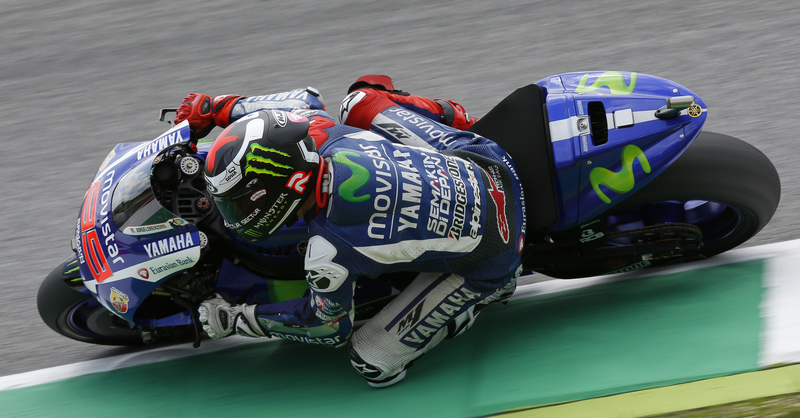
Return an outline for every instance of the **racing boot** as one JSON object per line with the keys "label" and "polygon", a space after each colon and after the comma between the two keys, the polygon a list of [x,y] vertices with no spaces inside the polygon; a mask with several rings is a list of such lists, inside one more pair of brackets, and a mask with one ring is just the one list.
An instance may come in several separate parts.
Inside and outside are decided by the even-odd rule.
{"label": "racing boot", "polygon": [[[420,96],[413,95],[395,88],[390,77],[382,75],[365,75],[356,80],[349,88],[347,97],[343,100],[340,115],[340,121],[344,124],[369,130],[369,124],[376,114],[388,107],[398,105],[433,120],[460,130],[465,130],[475,123],[478,119],[470,117],[462,106],[454,101],[441,99],[431,99]],[[389,101],[380,101],[368,100],[371,104],[366,107],[362,105],[360,109],[363,114],[352,117],[348,123],[349,112],[354,105],[363,99],[366,94],[378,95],[383,97]]]}
{"label": "racing boot", "polygon": [[519,271],[516,276],[511,279],[507,284],[457,316],[447,325],[447,339],[455,338],[461,335],[470,328],[474,324],[477,317],[482,310],[491,303],[504,303],[515,293]]}
{"label": "racing boot", "polygon": [[[498,291],[489,289],[483,292],[469,290],[464,278],[456,274],[421,273],[397,297],[354,333],[351,339],[350,359],[353,366],[371,387],[385,387],[395,384],[404,378],[407,370],[415,361],[435,347],[449,335],[454,335],[464,331],[474,319],[475,305]],[[456,322],[453,326],[449,327],[449,322]]]}

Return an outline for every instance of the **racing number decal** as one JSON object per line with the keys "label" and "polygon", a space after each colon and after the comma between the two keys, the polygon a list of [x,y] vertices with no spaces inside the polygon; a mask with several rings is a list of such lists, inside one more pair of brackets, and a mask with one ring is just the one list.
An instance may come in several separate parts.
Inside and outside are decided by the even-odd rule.
{"label": "racing number decal", "polygon": [[83,234],[83,249],[87,262],[92,274],[98,283],[99,283],[111,276],[112,272],[100,245],[100,241],[96,230],[93,229]]}
{"label": "racing number decal", "polygon": [[95,182],[91,184],[89,189],[86,194],[83,204],[81,214],[81,230],[85,231],[95,226],[95,216],[97,197],[99,190],[100,182]]}
{"label": "racing number decal", "polygon": [[83,252],[88,266],[93,276],[98,283],[110,277],[112,272],[102,249],[95,225],[95,216],[100,185],[99,181],[91,184],[89,189],[86,194],[82,207],[80,220],[82,235],[81,239]]}

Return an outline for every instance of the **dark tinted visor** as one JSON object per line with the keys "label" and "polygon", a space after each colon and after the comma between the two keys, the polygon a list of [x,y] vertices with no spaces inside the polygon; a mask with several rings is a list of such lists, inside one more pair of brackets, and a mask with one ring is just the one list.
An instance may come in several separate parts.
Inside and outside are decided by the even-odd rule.
{"label": "dark tinted visor", "polygon": [[261,179],[253,180],[250,187],[244,187],[242,191],[227,197],[213,197],[217,206],[224,218],[227,226],[234,230],[243,230],[261,216],[262,199],[267,200],[267,192]]}

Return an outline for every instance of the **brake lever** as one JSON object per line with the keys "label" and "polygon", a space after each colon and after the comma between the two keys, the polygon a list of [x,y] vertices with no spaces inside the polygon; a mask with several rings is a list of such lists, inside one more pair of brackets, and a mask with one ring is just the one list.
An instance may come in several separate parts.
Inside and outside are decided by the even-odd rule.
{"label": "brake lever", "polygon": [[[160,111],[159,121],[160,121],[164,122],[165,120],[166,114],[170,113],[174,113],[177,115],[178,108],[162,108]],[[170,126],[174,126],[172,120],[166,120],[166,121]]]}

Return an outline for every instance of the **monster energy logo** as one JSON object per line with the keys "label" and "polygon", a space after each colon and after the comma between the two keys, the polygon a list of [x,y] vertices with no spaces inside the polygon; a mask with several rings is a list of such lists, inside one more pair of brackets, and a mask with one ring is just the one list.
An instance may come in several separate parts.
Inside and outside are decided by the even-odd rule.
{"label": "monster energy logo", "polygon": [[589,177],[594,190],[603,202],[607,203],[611,203],[611,199],[606,196],[600,189],[600,184],[617,193],[626,193],[633,189],[635,182],[633,171],[633,161],[637,159],[645,172],[649,174],[651,170],[650,165],[643,151],[638,147],[634,145],[626,145],[622,151],[622,166],[620,172],[614,172],[601,167],[597,167],[592,170]]}
{"label": "monster energy logo", "polygon": [[627,95],[631,94],[635,86],[637,78],[637,73],[630,73],[630,84],[626,86],[623,73],[614,71],[607,71],[600,75],[591,85],[587,87],[586,84],[590,76],[590,74],[583,75],[575,92],[580,94],[585,93],[591,93],[596,91],[602,87],[608,87],[611,93],[615,95]]}
{"label": "monster energy logo", "polygon": [[[290,173],[283,174],[273,170],[281,169],[294,170],[291,166],[279,163],[268,157],[274,154],[285,157],[291,158],[290,154],[271,148],[267,148],[253,142],[250,146],[251,151],[246,156],[247,164],[244,173],[245,176],[249,173],[262,174],[280,177],[287,177]],[[267,167],[258,167],[254,165],[256,164]]]}
{"label": "monster energy logo", "polygon": [[79,264],[77,259],[66,264],[64,270],[63,275],[68,275],[72,273],[77,272],[79,269]]}
{"label": "monster energy logo", "polygon": [[366,185],[370,179],[370,173],[366,168],[348,159],[347,156],[359,156],[359,154],[351,151],[341,151],[333,154],[332,161],[350,168],[352,175],[338,187],[338,193],[344,200],[356,203],[368,200],[371,196],[367,194],[355,197],[355,193]]}

